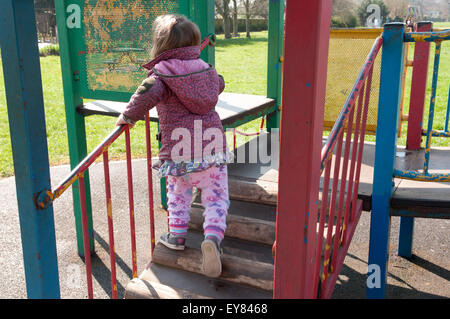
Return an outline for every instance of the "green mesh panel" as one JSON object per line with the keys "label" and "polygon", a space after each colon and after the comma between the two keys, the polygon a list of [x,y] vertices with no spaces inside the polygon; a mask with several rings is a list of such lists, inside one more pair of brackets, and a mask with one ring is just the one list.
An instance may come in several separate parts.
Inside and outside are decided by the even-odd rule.
{"label": "green mesh panel", "polygon": [[149,50],[151,46],[152,24],[156,17],[163,14],[180,12],[179,0],[84,0],[83,21],[84,39],[86,51],[85,62],[86,85],[88,90],[97,91],[95,90],[122,92],[133,92],[148,72],[140,66],[149,60]]}

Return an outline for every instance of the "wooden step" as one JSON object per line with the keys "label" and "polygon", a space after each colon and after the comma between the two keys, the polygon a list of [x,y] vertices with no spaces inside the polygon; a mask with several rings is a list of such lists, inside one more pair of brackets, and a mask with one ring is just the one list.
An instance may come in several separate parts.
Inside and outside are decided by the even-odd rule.
{"label": "wooden step", "polygon": [[270,146],[271,134],[263,132],[258,136],[234,150],[235,158],[235,163],[228,164],[229,188],[230,198],[238,200],[247,201],[276,206],[277,201],[278,183],[278,148],[274,149],[274,156],[271,157],[271,161],[267,163],[262,163],[259,154],[267,155],[271,155]]}
{"label": "wooden step", "polygon": [[159,282],[142,280],[141,278],[133,278],[127,286],[125,290],[125,299],[208,299],[209,297],[203,295],[199,295],[183,289],[174,288],[160,283]]}
{"label": "wooden step", "polygon": [[[234,283],[246,285],[269,291],[273,289],[273,274],[274,270],[271,246],[265,245],[259,245],[254,243],[225,238],[222,244],[222,272],[221,279]],[[186,241],[186,247],[184,251],[177,251],[169,249],[160,243],[156,245],[153,256],[153,263],[184,270],[202,275],[201,265],[202,261],[202,255],[200,247],[203,237],[203,234],[190,231]]]}
{"label": "wooden step", "polygon": [[[276,207],[270,205],[245,201],[236,200],[230,199],[230,205],[228,211],[232,214],[250,218],[266,220],[276,222]],[[201,190],[194,188],[194,198],[192,202],[192,207],[196,208],[203,209],[201,201]]]}
{"label": "wooden step", "polygon": [[225,299],[268,299],[272,298],[272,292],[244,285],[237,284],[219,279],[212,279],[199,274],[152,263],[151,262],[138,278],[134,278],[125,288],[125,299],[204,299],[208,298]]}
{"label": "wooden step", "polygon": [[[270,245],[272,245],[275,239],[276,222],[275,207],[253,203],[232,200],[230,206],[227,218],[227,228],[225,234],[226,237],[236,238],[249,241]],[[203,213],[204,209],[199,203],[193,203],[190,214],[189,228],[199,231],[203,231]]]}
{"label": "wooden step", "polygon": [[[247,201],[277,206],[278,180],[278,158],[277,154],[279,154],[278,144],[268,145],[272,138],[270,133],[263,133],[234,150],[235,156],[235,163],[228,164],[229,187],[230,198],[243,201]],[[371,211],[371,202],[373,175],[373,165],[375,144],[370,142],[364,144],[363,160],[361,168],[358,194],[358,198],[363,201],[363,209],[367,211]],[[276,154],[270,163],[261,163],[259,156],[256,158],[255,154],[260,154],[260,147],[262,147],[261,154]],[[238,154],[245,154],[245,156],[241,156],[245,162],[238,162]],[[267,143],[258,143],[262,136]],[[398,179],[394,179],[394,183],[398,185]],[[320,183],[323,184],[323,175]],[[273,150],[267,152],[272,146]],[[327,139],[323,139],[324,144]]]}
{"label": "wooden step", "polygon": [[277,199],[278,185],[274,183],[269,182],[260,180],[250,181],[243,179],[238,178],[235,176],[229,176],[229,193],[230,199],[234,199],[238,200],[254,202],[264,204],[275,206],[277,205]]}
{"label": "wooden step", "polygon": [[[225,232],[225,237],[227,237],[269,245],[273,245],[275,240],[276,224],[276,220],[275,207],[267,205],[263,205],[249,202],[231,200],[231,202],[227,218],[227,228]],[[204,220],[203,215],[204,208],[198,203],[194,202],[191,207],[189,228],[199,232],[203,231],[203,224]],[[324,231],[324,240],[325,242],[328,226],[328,220],[325,220]],[[336,218],[335,216],[333,225],[336,225]],[[335,227],[333,227],[333,235],[334,237]],[[319,221],[316,228],[319,229]]]}

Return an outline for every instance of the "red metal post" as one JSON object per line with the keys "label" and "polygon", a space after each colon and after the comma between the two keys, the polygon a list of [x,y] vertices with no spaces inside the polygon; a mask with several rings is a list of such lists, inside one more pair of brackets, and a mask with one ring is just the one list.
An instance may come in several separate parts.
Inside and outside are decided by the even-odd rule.
{"label": "red metal post", "polygon": [[134,203],[133,188],[132,171],[131,152],[130,139],[130,135],[129,126],[127,125],[125,132],[126,154],[128,185],[129,204],[130,220],[131,245],[132,255],[133,278],[137,278],[137,266],[136,245],[135,225],[134,210]]}
{"label": "red metal post", "polygon": [[147,163],[148,185],[149,206],[150,222],[150,226],[151,246],[151,250],[152,256],[155,246],[155,238],[154,217],[154,213],[153,190],[152,171],[151,167],[152,163],[151,158],[151,145],[150,130],[150,126],[149,113],[146,113],[145,118],[146,141],[147,151]]}
{"label": "red metal post", "polygon": [[[416,42],[415,44],[413,66],[409,112],[408,119],[407,142],[406,144],[408,150],[420,150],[422,131],[422,125],[426,92],[428,70],[428,66],[430,46],[430,42]],[[432,22],[419,22],[417,25],[417,32],[424,32],[431,31],[432,27]]]}
{"label": "red metal post", "polygon": [[[352,202],[356,204],[358,194],[360,175],[364,143],[368,111],[370,99],[371,88],[373,72],[373,64],[369,71],[366,83],[364,106],[362,118],[362,122],[359,143],[357,164],[356,168],[355,179],[355,186],[353,192],[353,198]],[[350,219],[351,222],[355,219],[356,205],[353,204]]]}
{"label": "red metal post", "polygon": [[[324,106],[325,98],[330,21],[331,17],[332,0],[306,1],[286,0],[286,30],[285,53],[283,72],[283,81],[281,125],[278,204],[274,285],[274,298],[314,298],[313,290],[316,231],[318,204]],[[308,220],[313,221],[308,228]]]}
{"label": "red metal post", "polygon": [[[359,92],[359,97],[357,105],[357,111],[352,148],[351,163],[348,181],[347,187],[346,198],[345,210],[343,226],[341,239],[341,243],[344,244],[345,237],[344,234],[346,230],[348,224],[349,216],[351,212],[350,209],[352,205],[352,201],[353,197],[352,194],[355,170],[356,163],[360,129],[361,119],[361,115],[363,107],[363,103],[364,91],[365,86],[363,85],[361,90]],[[355,206],[356,202],[353,202],[353,206]],[[367,93],[370,94],[370,92]]]}
{"label": "red metal post", "polygon": [[113,223],[112,211],[111,192],[110,179],[108,150],[106,149],[103,153],[104,174],[105,178],[105,191],[106,197],[107,217],[108,223],[109,243],[109,247],[111,270],[112,299],[118,299],[117,284],[116,274],[115,255],[114,234]]}
{"label": "red metal post", "polygon": [[333,180],[332,187],[330,204],[328,210],[328,225],[326,241],[324,256],[322,282],[322,284],[326,283],[328,277],[330,257],[331,252],[332,238],[332,234],[334,218],[336,209],[336,199],[338,195],[338,187],[340,167],[341,158],[343,141],[343,129],[338,134],[336,146],[336,152],[334,164]]}
{"label": "red metal post", "polygon": [[327,213],[329,189],[330,176],[332,160],[332,155],[330,154],[326,161],[324,178],[322,192],[322,198],[320,210],[318,236],[317,234],[318,241],[316,249],[314,280],[314,285],[313,296],[317,296],[320,271],[320,269],[322,258],[323,239],[325,219]]}
{"label": "red metal post", "polygon": [[[354,105],[349,113],[349,117],[347,121],[347,128],[345,142],[345,147],[342,168],[340,183],[339,198],[335,229],[335,233],[333,247],[332,261],[331,266],[331,273],[336,269],[336,258],[338,249],[340,242],[341,220],[343,216],[344,204],[345,188],[347,180],[347,173],[349,161],[350,147],[353,126],[354,114]],[[333,224],[333,219],[330,219],[328,225],[331,228]]]}
{"label": "red metal post", "polygon": [[80,196],[81,211],[82,225],[83,238],[84,248],[84,254],[86,269],[86,278],[87,282],[88,294],[89,299],[93,299],[92,271],[91,264],[91,260],[89,244],[88,224],[86,204],[86,200],[84,176],[82,174],[79,178]]}

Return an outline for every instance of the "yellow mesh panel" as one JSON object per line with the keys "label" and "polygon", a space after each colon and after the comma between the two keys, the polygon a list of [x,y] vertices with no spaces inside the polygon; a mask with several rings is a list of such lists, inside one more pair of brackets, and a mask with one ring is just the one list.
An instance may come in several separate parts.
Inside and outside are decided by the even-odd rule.
{"label": "yellow mesh panel", "polygon": [[[366,58],[369,53],[376,38],[381,35],[382,29],[356,29],[354,30],[331,30],[330,36],[326,95],[324,121],[324,129],[330,131],[351,90],[354,84]],[[381,49],[375,61],[372,80],[370,101],[367,122],[367,134],[375,134],[376,128],[380,75]]]}
{"label": "yellow mesh panel", "polygon": [[145,70],[140,66],[149,60],[149,49],[151,45],[152,29],[152,24],[157,16],[168,13],[175,13],[179,11],[179,0],[84,0],[83,19],[84,37],[86,48],[86,63],[87,87],[92,90],[97,90],[133,92],[147,74]]}

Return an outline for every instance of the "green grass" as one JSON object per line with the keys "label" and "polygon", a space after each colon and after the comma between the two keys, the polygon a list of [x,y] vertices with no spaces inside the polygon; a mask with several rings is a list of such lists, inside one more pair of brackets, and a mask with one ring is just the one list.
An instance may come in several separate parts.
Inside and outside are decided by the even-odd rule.
{"label": "green grass", "polygon": [[[245,37],[245,33],[240,33],[241,37],[229,39],[224,39],[224,35],[218,35],[215,48],[216,56],[215,66],[219,74],[223,75],[226,83],[225,92],[250,94],[261,95],[265,96],[267,94],[266,90],[267,82],[267,47],[268,31],[253,32],[250,39]],[[262,120],[258,119],[238,127],[239,130],[250,133],[258,131]],[[248,141],[251,137],[237,135],[237,145],[240,145]],[[228,145],[232,148],[233,139],[232,134],[227,133],[227,137]]]}
{"label": "green grass", "polygon": [[[439,75],[437,85],[435,108],[435,112],[433,124],[433,129],[438,130],[444,130],[445,115],[449,90],[450,68],[450,42],[447,41],[442,42],[439,69]],[[427,128],[428,120],[428,113],[430,104],[432,80],[435,48],[435,44],[432,42],[430,52],[427,90],[424,107],[425,109],[423,123],[424,130]],[[412,73],[412,69],[408,68],[406,80],[404,105],[404,109],[403,113],[407,115],[409,110],[410,96],[411,91],[410,89]],[[450,138],[442,138],[432,137],[432,146],[450,146]],[[406,146],[407,122],[403,122],[402,127],[402,132],[401,136],[398,140],[398,144]],[[414,44],[411,44],[409,51],[409,59],[413,60],[414,54]],[[422,148],[425,144],[426,138],[422,137]]]}
{"label": "green grass", "polygon": [[434,22],[433,25],[434,28],[441,29],[450,28],[450,22]]}
{"label": "green grass", "polygon": [[39,55],[41,56],[45,56],[54,55],[59,56],[59,45],[55,44],[57,45],[52,44],[54,45],[48,45],[44,47],[39,49]]}
{"label": "green grass", "polygon": [[[252,33],[252,39],[247,39],[243,33],[240,38],[225,39],[219,34],[216,44],[216,67],[219,73],[224,76],[226,83],[225,92],[266,95],[267,61],[267,31]],[[53,165],[69,163],[68,150],[60,64],[60,58],[56,56],[40,57],[41,64],[50,164]],[[0,177],[5,177],[13,174],[13,169],[7,112],[2,67],[0,63]],[[445,115],[450,75],[450,42],[446,41],[442,46],[435,119],[435,129],[442,129]],[[115,118],[100,116],[91,116],[86,118],[86,123],[88,151],[92,150],[114,127]],[[132,152],[134,158],[146,156],[144,124],[140,122],[133,128],[132,139]],[[109,151],[112,159],[124,159],[125,146],[123,136],[111,146]],[[259,129],[260,120],[255,120],[238,128],[244,131],[253,132]],[[405,95],[405,106],[404,113],[407,114],[409,103],[409,85],[411,77],[411,70],[409,70]],[[438,138],[432,138],[433,146],[450,146],[450,139]],[[156,133],[156,124],[151,124],[153,156],[157,154],[157,146],[154,137]],[[402,136],[399,140],[399,144],[405,144],[405,138],[407,125],[404,121],[402,129]],[[450,23],[436,23],[436,28],[445,28],[450,27]],[[247,141],[248,137],[238,136],[238,145]],[[428,110],[430,95],[429,88],[424,109]],[[432,68],[434,58],[432,53],[430,60],[430,68]],[[232,142],[231,135],[228,135],[228,142],[230,146]],[[410,56],[412,59],[413,49],[410,49]],[[431,84],[431,71],[428,80]],[[374,138],[369,136],[369,140]]]}
{"label": "green grass", "polygon": [[[41,66],[43,89],[49,153],[49,160],[51,165],[65,164],[69,163],[69,157],[63,94],[60,63],[60,58],[57,56],[40,57]],[[0,65],[0,167],[0,177],[5,177],[13,174],[13,163],[12,159],[8,120],[4,90],[3,77],[3,72]],[[88,152],[101,142],[114,128],[116,118],[101,116],[90,116],[86,118],[86,125]],[[133,129],[133,134],[131,134],[132,152],[134,158],[146,156],[144,123],[139,121]],[[109,151],[111,159],[125,159],[125,146],[124,137],[122,136],[110,147]],[[157,131],[156,124],[152,123],[151,128],[152,136],[154,137]],[[157,150],[157,142],[153,137],[152,143],[152,149]]]}

